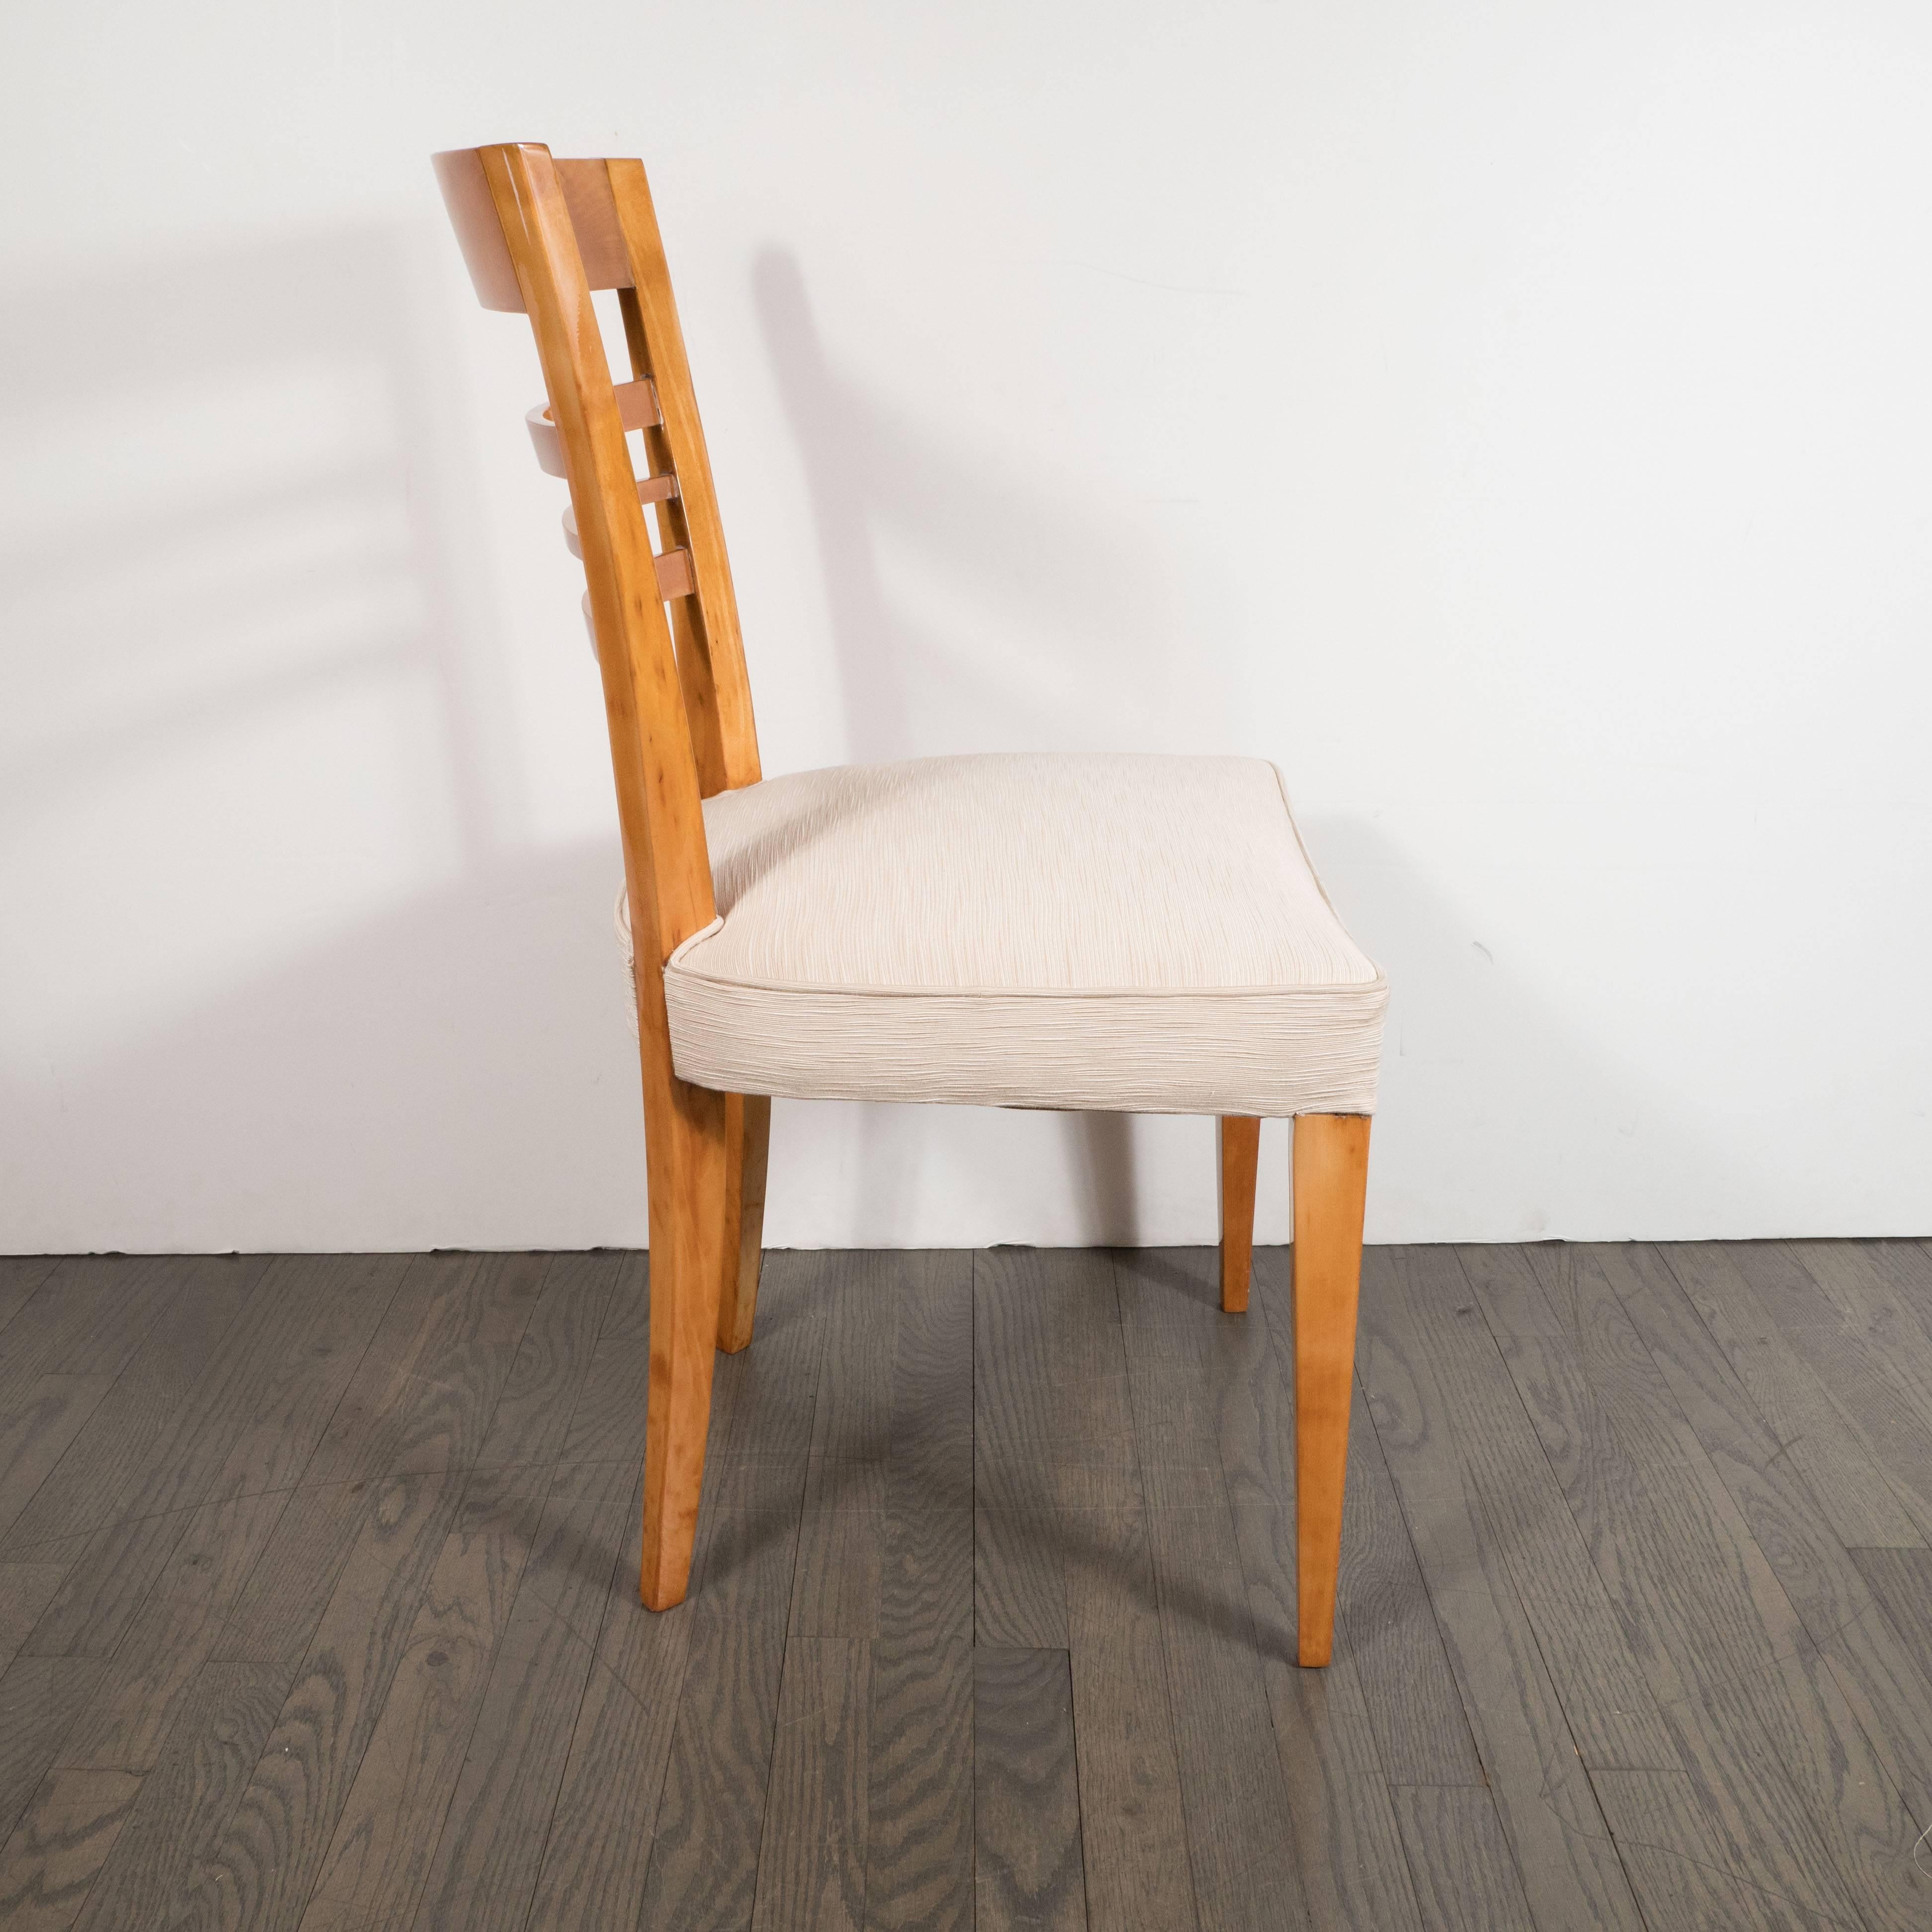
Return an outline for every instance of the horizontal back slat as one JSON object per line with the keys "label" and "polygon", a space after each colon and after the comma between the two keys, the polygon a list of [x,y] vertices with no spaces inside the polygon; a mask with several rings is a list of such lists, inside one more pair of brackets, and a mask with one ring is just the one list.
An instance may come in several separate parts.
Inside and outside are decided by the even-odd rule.
{"label": "horizontal back slat", "polygon": [[[627,432],[656,428],[662,418],[655,388],[649,380],[637,380],[614,386],[621,424]],[[549,406],[543,404],[527,412],[526,421],[540,467],[547,473],[562,478],[567,476],[562,442]]]}
{"label": "horizontal back slat", "polygon": [[[486,309],[523,314],[527,309],[488,187],[479,149],[452,151],[431,158],[478,298]],[[628,288],[633,285],[629,259],[605,164],[601,160],[554,160],[552,164],[576,239],[587,286],[595,290]]]}

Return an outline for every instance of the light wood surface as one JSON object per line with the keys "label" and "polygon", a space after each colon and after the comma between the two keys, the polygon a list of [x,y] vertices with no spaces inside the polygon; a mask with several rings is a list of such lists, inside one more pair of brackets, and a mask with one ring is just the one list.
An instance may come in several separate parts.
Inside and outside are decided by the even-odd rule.
{"label": "light wood surface", "polygon": [[652,561],[658,596],[667,600],[688,598],[693,593],[694,585],[690,552],[680,548],[659,553]]}
{"label": "light wood surface", "polygon": [[[638,478],[637,490],[640,503],[655,502],[676,494],[676,479],[669,475]],[[572,555],[581,560],[583,551],[573,511],[567,505],[561,516],[566,545]],[[664,581],[664,556],[660,554],[658,574],[661,590]],[[671,553],[685,557],[684,569],[688,578],[688,553]]]}
{"label": "light wood surface", "polygon": [[694,602],[674,615],[692,732],[705,794],[757,782],[761,774],[751,693],[734,585],[710,463],[660,230],[643,165],[634,159],[613,159],[605,164],[616,214],[629,254],[634,285],[620,299],[634,374],[652,379],[662,416],[661,429],[646,434],[652,470],[674,472],[680,479],[680,496],[657,510],[664,545],[690,549],[698,583]]}
{"label": "light wood surface", "polygon": [[1370,1124],[1367,1115],[1297,1116],[1293,1129],[1294,1240],[1293,1249],[1298,1570],[1298,1660],[1304,1666],[1327,1665],[1332,1652],[1346,1466]]}
{"label": "light wood surface", "polygon": [[1220,1279],[1222,1306],[1226,1312],[1245,1312],[1249,1304],[1258,1160],[1260,1121],[1248,1117],[1221,1117],[1218,1122]]}
{"label": "light wood surface", "polygon": [[[755,734],[728,560],[663,247],[641,165],[635,161],[556,160],[542,146],[522,143],[437,158],[437,170],[479,296],[488,307],[522,308],[531,318],[549,400],[526,419],[540,466],[570,483],[565,540],[585,564],[591,627],[602,673],[632,916],[654,1270],[640,1592],[654,1610],[680,1602],[687,1588],[708,1430],[713,1346],[742,1349],[752,1336],[760,1254],[770,1103],[692,1088],[675,1077],[664,1010],[662,966],[677,944],[710,920],[714,907],[699,798],[760,777]],[[614,382],[590,296],[595,288],[619,289],[632,374]],[[643,433],[650,475],[635,477],[626,436]],[[654,551],[642,506],[650,504],[660,539]]]}
{"label": "light wood surface", "polygon": [[551,163],[569,218],[586,282],[590,290],[626,289],[632,285],[634,272],[626,237],[610,189],[606,163],[597,158],[558,159]]}
{"label": "light wood surface", "polygon": [[[654,386],[649,380],[642,379],[614,384],[613,391],[620,422],[627,433],[652,429],[662,420]],[[547,474],[567,480],[568,473],[561,437],[548,404],[536,406],[526,412],[525,421],[539,467]]]}
{"label": "light wood surface", "polygon": [[726,1102],[727,1165],[724,1238],[721,1249],[724,1276],[720,1290],[718,1347],[728,1354],[742,1351],[752,1341],[760,1269],[772,1106],[769,1096],[731,1095]]}
{"label": "light wood surface", "polygon": [[460,149],[434,154],[431,160],[440,189],[479,303],[488,310],[524,313],[525,303],[515,265],[512,260],[483,164],[482,149]]}
{"label": "light wood surface", "polygon": [[571,170],[568,199],[547,149],[524,144],[482,151],[483,168],[536,336],[553,420],[562,442],[598,639],[631,913],[646,1124],[650,1240],[654,1270],[640,1593],[656,1610],[681,1601],[687,1586],[705,1454],[727,1214],[726,1097],[680,1082],[673,1069],[662,982],[662,964],[679,943],[711,921],[715,908],[684,693],[617,400],[586,279],[576,225],[609,196],[608,178],[586,164]]}

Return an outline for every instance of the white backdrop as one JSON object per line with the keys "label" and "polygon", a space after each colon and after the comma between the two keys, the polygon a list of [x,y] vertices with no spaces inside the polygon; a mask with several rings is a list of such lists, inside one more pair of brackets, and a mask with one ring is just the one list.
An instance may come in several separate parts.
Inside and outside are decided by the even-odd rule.
{"label": "white backdrop", "polygon": [[[541,393],[525,323],[475,306],[433,191],[430,149],[506,138],[646,158],[671,251],[736,564],[767,771],[976,748],[1228,749],[1278,758],[1335,899],[1395,987],[1370,1212],[1378,1240],[1932,1230],[1932,12],[1910,0],[1319,4],[706,6],[388,0],[76,7],[20,0],[0,15],[1,288],[0,1248],[385,1248],[640,1243],[646,1230],[640,1113],[608,915],[617,867],[602,720],[554,482],[535,470],[519,416]],[[1211,1132],[1205,1123],[781,1105],[768,1230],[774,1246],[1211,1239]],[[1263,1238],[1286,1232],[1286,1129],[1264,1141]]]}

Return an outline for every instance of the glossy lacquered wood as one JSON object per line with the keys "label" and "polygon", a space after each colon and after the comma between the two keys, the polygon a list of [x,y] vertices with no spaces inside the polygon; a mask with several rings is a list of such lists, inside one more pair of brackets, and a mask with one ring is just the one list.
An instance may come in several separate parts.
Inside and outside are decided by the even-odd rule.
{"label": "glossy lacquered wood", "polygon": [[1293,1142],[1294,1222],[1293,1268],[1296,1447],[1298,1661],[1304,1666],[1326,1665],[1331,1655],[1344,1497],[1370,1125],[1367,1115],[1297,1116]]}
{"label": "glossy lacquered wood", "polygon": [[680,495],[658,511],[664,546],[689,548],[698,585],[694,605],[674,614],[691,734],[704,794],[753,783],[761,776],[750,688],[734,586],[705,441],[662,238],[643,165],[636,160],[614,159],[606,163],[614,209],[633,264],[634,284],[620,298],[634,376],[650,377],[662,415],[662,427],[646,434],[653,470],[673,472],[680,478]]}
{"label": "glossy lacquered wood", "polygon": [[724,1273],[728,1180],[726,1096],[679,1081],[672,1065],[662,970],[670,951],[713,916],[713,900],[685,696],[614,387],[605,358],[580,248],[588,206],[602,236],[618,230],[608,179],[584,164],[570,173],[570,197],[547,149],[523,144],[482,151],[482,169],[534,332],[564,456],[597,638],[626,863],[646,1121],[650,1228],[654,1270],[640,1594],[653,1609],[680,1601],[687,1585],[706,1448],[718,1304]]}
{"label": "glossy lacquered wood", "polygon": [[1260,1120],[1246,1117],[1222,1117],[1218,1122],[1220,1279],[1222,1306],[1226,1312],[1245,1312],[1249,1303],[1258,1162]]}
{"label": "glossy lacquered wood", "polygon": [[763,1252],[763,1233],[772,1104],[768,1096],[732,1095],[727,1097],[725,1231],[718,1327],[718,1347],[728,1353],[736,1353],[748,1346],[752,1335]]}

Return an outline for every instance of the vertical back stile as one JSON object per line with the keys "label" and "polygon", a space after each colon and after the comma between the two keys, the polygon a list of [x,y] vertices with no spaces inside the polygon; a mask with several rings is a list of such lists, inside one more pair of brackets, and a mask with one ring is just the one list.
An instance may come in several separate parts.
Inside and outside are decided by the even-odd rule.
{"label": "vertical back stile", "polygon": [[661,425],[647,434],[655,462],[675,470],[678,495],[656,506],[664,546],[689,550],[697,595],[673,605],[672,616],[702,789],[705,795],[756,782],[761,776],[751,694],[734,587],[706,448],[663,246],[644,166],[636,160],[613,159],[604,164],[629,260],[631,284],[620,296],[634,375],[654,381],[662,413]]}
{"label": "vertical back stile", "polygon": [[[539,462],[568,481],[567,542],[584,562],[607,716],[624,850],[644,1115],[651,1287],[639,1588],[647,1607],[663,1610],[683,1600],[688,1586],[702,1490],[715,1348],[745,1346],[755,1294],[767,1102],[697,1086],[677,1075],[662,969],[679,944],[712,923],[716,906],[705,836],[703,795],[759,776],[736,622],[703,447],[653,221],[640,228],[635,208],[641,167],[598,160],[554,162],[546,147],[518,143],[437,156],[436,171],[484,305],[526,312],[537,342],[549,404],[530,424]],[[592,287],[620,290],[635,376],[614,385],[590,294]],[[634,474],[627,428],[650,438],[652,476]],[[644,519],[646,500],[658,517],[665,548],[655,554]],[[688,488],[702,506],[688,518],[678,493]],[[676,648],[665,600],[681,613]],[[654,376],[672,393],[662,408]]]}
{"label": "vertical back stile", "polygon": [[484,172],[537,341],[552,416],[560,436],[598,643],[638,956],[640,1026],[663,1022],[662,982],[656,971],[680,942],[711,922],[714,906],[691,730],[649,537],[569,206],[548,149],[532,143],[479,150]]}

